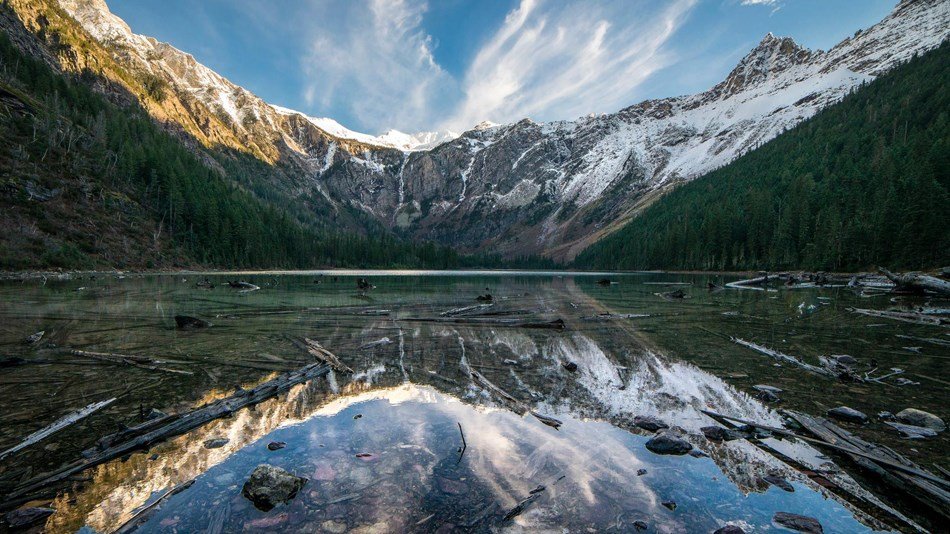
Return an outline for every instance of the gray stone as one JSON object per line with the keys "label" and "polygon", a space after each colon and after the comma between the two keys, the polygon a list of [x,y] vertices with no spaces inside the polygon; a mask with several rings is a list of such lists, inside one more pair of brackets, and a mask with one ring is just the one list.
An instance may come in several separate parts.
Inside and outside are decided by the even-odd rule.
{"label": "gray stone", "polygon": [[655,432],[661,429],[670,428],[667,424],[653,416],[636,416],[634,419],[634,424],[638,427],[650,431]]}
{"label": "gray stone", "polygon": [[938,432],[930,428],[889,421],[884,423],[896,429],[905,437],[911,439],[925,439],[935,437],[937,436]]}
{"label": "gray stone", "polygon": [[834,418],[845,421],[856,423],[865,423],[868,419],[864,413],[849,407],[844,406],[840,406],[829,410],[828,409],[827,415]]}
{"label": "gray stone", "polygon": [[946,425],[940,417],[928,412],[912,408],[908,408],[901,411],[896,414],[897,419],[906,424],[932,429],[937,432],[941,432],[946,429]]}
{"label": "gray stone", "polygon": [[777,395],[783,392],[783,390],[779,388],[772,386],[768,385],[764,385],[758,384],[760,385],[754,385],[753,388],[754,390],[762,392],[768,392]]}
{"label": "gray stone", "polygon": [[206,440],[203,444],[205,448],[210,449],[218,448],[222,447],[228,443],[229,443],[229,439],[225,438],[215,438]]}
{"label": "gray stone", "polygon": [[779,488],[787,492],[793,492],[796,490],[794,488],[787,480],[780,476],[774,475],[769,475],[762,478],[770,484]]}
{"label": "gray stone", "polygon": [[776,512],[773,517],[774,522],[781,526],[792,530],[814,534],[823,534],[823,529],[819,521],[814,518],[785,512]]}
{"label": "gray stone", "polygon": [[745,531],[741,528],[735,525],[727,525],[716,530],[713,534],[745,534]]}
{"label": "gray stone", "polygon": [[646,443],[646,448],[652,452],[663,455],[681,455],[689,453],[693,447],[688,441],[668,431],[664,431],[656,435]]}
{"label": "gray stone", "polygon": [[268,511],[278,504],[286,502],[295,497],[297,493],[306,483],[307,479],[295,476],[284,469],[267,464],[261,464],[256,468],[243,486],[242,493],[245,497],[252,501],[257,508],[263,511]]}

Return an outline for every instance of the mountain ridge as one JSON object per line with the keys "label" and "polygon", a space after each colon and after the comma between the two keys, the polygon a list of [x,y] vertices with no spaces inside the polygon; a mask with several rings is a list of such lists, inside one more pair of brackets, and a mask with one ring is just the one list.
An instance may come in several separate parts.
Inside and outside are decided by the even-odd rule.
{"label": "mountain ridge", "polygon": [[807,118],[897,64],[946,40],[950,23],[950,3],[939,0],[903,0],[883,21],[842,41],[827,52],[806,50],[790,39],[768,34],[718,85],[699,94],[644,101],[613,113],[545,123],[525,119],[516,123],[475,128],[423,150],[389,148],[334,135],[301,114],[284,113],[194,61],[190,55],[146,37],[136,35],[99,0],[60,0],[60,4],[90,35],[123,40],[133,49],[114,51],[115,60],[131,69],[163,78],[191,116],[185,129],[196,129],[209,150],[219,145],[250,153],[284,170],[287,183],[276,184],[290,200],[317,193],[333,212],[353,212],[404,237],[450,244],[464,252],[494,251],[508,256],[536,253],[567,261],[594,241],[614,230],[672,187],[720,167]]}

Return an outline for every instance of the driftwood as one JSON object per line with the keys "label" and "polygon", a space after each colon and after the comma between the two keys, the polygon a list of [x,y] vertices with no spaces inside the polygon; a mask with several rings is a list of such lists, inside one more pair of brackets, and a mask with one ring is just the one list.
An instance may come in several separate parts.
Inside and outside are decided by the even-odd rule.
{"label": "driftwood", "polygon": [[759,352],[780,361],[795,365],[813,373],[828,377],[837,378],[837,375],[832,371],[826,368],[812,365],[802,361],[796,358],[760,345],[734,337],[730,340],[738,344]]}
{"label": "driftwood", "polygon": [[479,372],[472,369],[470,372],[474,382],[493,393],[504,401],[512,411],[522,416],[526,413],[529,413],[544,424],[552,427],[558,429],[563,423],[555,418],[542,414],[531,409],[524,403],[511,395],[490,381]]}
{"label": "driftwood", "polygon": [[847,308],[847,310],[855,313],[872,317],[883,318],[905,322],[916,324],[939,326],[948,324],[948,320],[942,317],[921,313],[909,311],[876,310],[856,308]]}
{"label": "driftwood", "polygon": [[[914,475],[949,488],[950,482],[918,468],[912,464],[899,463],[887,458],[857,449],[848,443],[837,443],[830,441],[808,437],[785,429],[769,426],[738,418],[720,414],[707,410],[699,410],[703,413],[715,419],[723,419],[762,429],[777,435],[795,438],[807,442],[868,459],[892,469]],[[796,412],[785,411],[785,413],[801,423],[798,417],[809,417]],[[816,418],[831,426],[836,426],[824,419]],[[842,432],[847,433],[844,429],[837,428]]]}
{"label": "driftwood", "polygon": [[306,351],[320,361],[328,363],[334,370],[350,373],[354,373],[353,369],[341,362],[337,356],[328,350],[322,347],[320,343],[314,340],[308,338],[304,338]]}
{"label": "driftwood", "polygon": [[535,492],[537,493],[532,493],[526,498],[521,501],[504,516],[504,520],[506,521],[510,520],[524,512],[533,502],[540,498],[542,492]]}
{"label": "driftwood", "polygon": [[71,425],[114,402],[117,398],[113,398],[91,404],[75,412],[69,414],[49,425],[33,433],[23,440],[17,445],[0,453],[0,460],[22,449],[38,442],[66,427]]}
{"label": "driftwood", "polygon": [[30,498],[38,491],[65,480],[81,471],[126,455],[137,450],[146,449],[158,443],[187,432],[216,419],[229,416],[239,409],[259,403],[286,391],[297,385],[327,374],[331,367],[325,363],[320,362],[307,365],[297,370],[281,375],[250,390],[241,390],[230,396],[213,402],[176,417],[161,426],[128,436],[125,440],[100,451],[91,453],[85,458],[64,466],[53,472],[40,475],[26,482],[7,496],[8,501],[0,505],[0,509],[4,509]]}
{"label": "driftwood", "polygon": [[426,322],[479,325],[500,326],[505,326],[532,329],[550,329],[563,330],[566,326],[562,318],[549,321],[537,321],[513,319],[500,319],[485,317],[447,317],[445,318],[408,318],[404,321]]}
{"label": "driftwood", "polygon": [[71,350],[70,354],[76,356],[114,363],[121,363],[150,370],[176,374],[193,375],[193,372],[181,370],[158,367],[154,364],[168,363],[167,362],[143,356],[128,355],[78,350]]}
{"label": "driftwood", "polygon": [[494,306],[493,302],[486,304],[479,304],[451,309],[440,313],[439,315],[443,317],[452,317],[474,313],[476,313],[485,310]]}
{"label": "driftwood", "polygon": [[884,268],[879,268],[879,271],[895,284],[895,290],[900,291],[906,291],[918,293],[932,293],[943,296],[950,296],[950,281],[916,272],[912,272],[900,274],[896,274]]}
{"label": "driftwood", "polygon": [[887,484],[899,490],[905,495],[917,500],[945,518],[950,518],[950,482],[921,469],[912,462],[889,448],[864,441],[845,430],[824,419],[795,412],[786,412],[786,414],[810,432],[825,441],[826,446],[846,453],[856,464],[880,477]]}
{"label": "driftwood", "polygon": [[167,491],[160,497],[150,504],[138,511],[135,515],[111,534],[127,534],[135,531],[147,521],[161,506],[166,501],[171,497],[187,489],[193,485],[196,480],[193,479],[176,486]]}
{"label": "driftwood", "polygon": [[727,287],[737,289],[756,289],[761,290],[764,288],[756,286],[766,286],[773,281],[786,280],[790,277],[788,273],[779,273],[771,275],[764,273],[757,277],[731,282],[724,285]]}

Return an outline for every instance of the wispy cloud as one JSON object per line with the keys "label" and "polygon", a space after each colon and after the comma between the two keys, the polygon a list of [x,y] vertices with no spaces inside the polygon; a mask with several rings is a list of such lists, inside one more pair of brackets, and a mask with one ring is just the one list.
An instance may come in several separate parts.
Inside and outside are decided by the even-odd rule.
{"label": "wispy cloud", "polygon": [[693,4],[693,0],[678,0],[656,10],[651,3],[632,4],[628,2],[607,4],[550,2],[539,0],[522,0],[520,6],[509,14],[501,27],[478,53],[463,81],[464,99],[444,125],[460,129],[483,119],[505,122],[529,116],[537,119],[572,118],[591,112],[612,111],[632,103],[639,85],[653,73],[669,64],[673,58],[663,47],[682,23]]}
{"label": "wispy cloud", "polygon": [[352,116],[364,126],[378,127],[390,125],[408,129],[417,129],[434,122],[438,102],[455,87],[455,82],[433,59],[430,37],[421,29],[422,19],[427,4],[416,0],[370,0],[361,4],[351,3],[347,5],[353,16],[335,16],[314,25],[309,51],[302,64],[309,78],[304,94],[307,104],[324,109],[347,107]]}
{"label": "wispy cloud", "polygon": [[314,0],[307,25],[310,29],[309,50],[302,63],[307,79],[303,97],[311,109],[346,109],[358,127],[377,133],[388,127],[411,131],[434,128],[466,129],[483,120],[509,122],[529,117],[539,120],[568,119],[595,112],[611,112],[636,102],[638,87],[654,73],[674,61],[668,42],[692,10],[696,0],[676,0],[660,5],[652,1],[626,2],[568,2],[540,0],[522,0],[497,28],[489,31],[460,79],[454,78],[434,60],[432,39],[422,27],[427,5],[424,0],[365,0],[341,4],[348,12],[341,16],[339,3],[331,16],[325,0]]}

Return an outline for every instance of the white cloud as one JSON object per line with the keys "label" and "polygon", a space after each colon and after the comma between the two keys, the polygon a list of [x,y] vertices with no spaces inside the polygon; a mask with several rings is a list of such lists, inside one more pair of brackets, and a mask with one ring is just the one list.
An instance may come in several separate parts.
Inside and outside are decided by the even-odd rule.
{"label": "white cloud", "polygon": [[529,117],[539,120],[569,119],[595,112],[611,112],[637,102],[637,88],[651,75],[674,60],[666,44],[685,19],[696,0],[677,0],[661,4],[646,0],[619,2],[562,2],[558,0],[522,0],[497,29],[489,30],[461,79],[455,79],[434,61],[431,38],[421,24],[428,5],[424,0],[365,0],[340,4],[327,0],[313,0],[306,14],[310,20],[293,22],[307,26],[309,51],[302,63],[307,79],[303,94],[310,110],[346,110],[357,124],[346,125],[369,130],[375,134],[391,127],[409,132],[440,127],[462,131],[485,119],[502,123]]}
{"label": "white cloud", "polygon": [[431,39],[420,27],[427,5],[419,0],[369,0],[363,3],[337,4],[337,9],[348,9],[352,12],[347,16],[331,14],[314,25],[309,51],[304,60],[304,69],[309,78],[304,94],[307,105],[317,109],[347,108],[362,125],[383,126],[391,125],[413,130],[436,121],[435,101],[454,88],[456,82],[434,61],[431,50]]}
{"label": "white cloud", "polygon": [[444,126],[463,128],[484,119],[500,122],[509,122],[528,116],[538,119],[572,118],[592,112],[609,112],[634,103],[637,87],[652,74],[673,61],[663,47],[683,21],[694,0],[678,0],[656,10],[656,4],[621,2],[610,4],[550,2],[539,0],[522,0],[520,6],[509,14],[501,27],[480,50],[463,81],[464,99]]}

